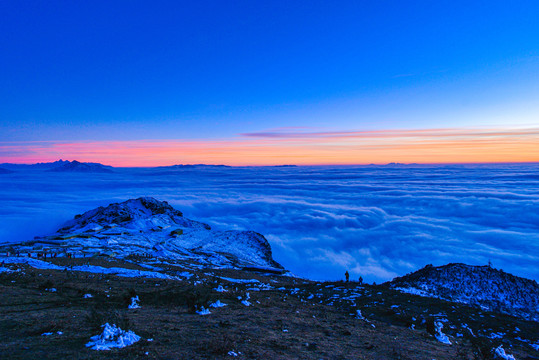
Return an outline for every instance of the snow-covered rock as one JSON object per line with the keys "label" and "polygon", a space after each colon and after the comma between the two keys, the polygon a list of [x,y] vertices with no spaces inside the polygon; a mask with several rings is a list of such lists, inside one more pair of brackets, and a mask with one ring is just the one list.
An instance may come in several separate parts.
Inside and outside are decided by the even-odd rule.
{"label": "snow-covered rock", "polygon": [[218,285],[217,288],[213,289],[217,292],[226,292],[227,290],[223,288],[223,286],[222,285]]}
{"label": "snow-covered rock", "polygon": [[497,359],[512,360],[516,360],[514,356],[506,353],[502,345],[501,345],[495,349],[494,350],[494,358]]}
{"label": "snow-covered rock", "polygon": [[278,269],[283,269],[281,265],[273,260],[270,244],[262,235],[252,231],[214,231],[209,225],[185,218],[181,212],[165,202],[149,197],[143,197],[96,208],[76,217],[63,225],[57,232],[49,236],[37,237],[32,241],[19,244],[27,248],[33,246],[46,247],[50,253],[70,253],[74,256],[85,256],[98,255],[124,258],[130,255],[146,258],[160,258],[168,261],[183,260],[206,266],[241,268],[251,266]]}
{"label": "snow-covered rock", "polygon": [[444,266],[436,267],[431,265],[405,276],[396,278],[388,283],[390,287],[403,292],[422,296],[433,297],[478,307],[484,310],[500,312],[523,318],[527,320],[539,321],[539,286],[536,281],[523,278],[493,268],[489,266],[474,266],[462,264],[449,264]]}
{"label": "snow-covered rock", "polygon": [[142,338],[131,331],[127,331],[123,330],[115,325],[116,324],[110,325],[107,323],[101,327],[103,327],[103,332],[99,335],[91,337],[91,341],[86,344],[86,346],[94,350],[109,350],[112,348],[122,348],[133,344]]}
{"label": "snow-covered rock", "polygon": [[228,305],[224,303],[223,303],[219,300],[218,300],[208,306],[215,308],[224,307]]}
{"label": "snow-covered rock", "polygon": [[202,306],[200,310],[196,311],[197,314],[202,315],[207,315],[211,314],[209,310]]}
{"label": "snow-covered rock", "polygon": [[131,298],[131,302],[128,306],[129,309],[136,309],[140,308],[139,301],[140,301],[138,295],[135,295],[137,296]]}
{"label": "snow-covered rock", "polygon": [[435,338],[439,341],[445,344],[450,345],[452,344],[448,337],[442,332],[443,324],[443,323],[438,321],[436,322],[435,323],[435,332],[436,330]]}

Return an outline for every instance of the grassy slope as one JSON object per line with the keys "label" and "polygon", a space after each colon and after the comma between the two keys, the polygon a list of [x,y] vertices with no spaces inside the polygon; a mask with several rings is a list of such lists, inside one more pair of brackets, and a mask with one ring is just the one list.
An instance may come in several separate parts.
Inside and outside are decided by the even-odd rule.
{"label": "grassy slope", "polygon": [[[360,286],[356,283],[319,283],[278,276],[269,277],[235,270],[200,270],[190,280],[179,281],[123,278],[112,276],[66,271],[38,270],[21,266],[21,272],[0,274],[0,359],[68,358],[72,359],[103,358],[133,358],[186,359],[233,358],[226,354],[232,350],[242,353],[240,358],[262,359],[488,359],[490,349],[503,343],[506,350],[520,359],[530,356],[539,356],[530,346],[514,341],[512,350],[509,343],[482,337],[451,337],[452,346],[441,344],[430,333],[434,314],[444,313],[449,321],[443,331],[454,336],[462,323],[467,323],[477,333],[482,328],[486,333],[512,330],[517,326],[521,331],[517,336],[530,338],[537,335],[537,323],[526,322],[513,317],[488,313],[464,306],[400,293],[381,286]],[[85,347],[90,337],[101,333],[100,326],[106,322],[115,323],[142,336],[143,340],[127,348],[108,351],[95,351]],[[249,284],[230,284],[216,276],[257,279],[275,288],[267,291],[250,291],[252,306],[246,307],[236,297],[244,297]],[[218,299],[228,304],[227,308],[211,309],[212,315],[201,316],[192,312],[194,306],[205,305]],[[335,300],[334,295],[353,291],[362,295],[353,301]],[[142,308],[134,310],[126,309],[133,294],[140,296]],[[356,310],[360,309],[369,322],[353,318]],[[219,283],[230,290],[222,294],[212,290]],[[96,265],[110,265],[104,260],[84,259]],[[77,261],[81,259],[54,259],[62,262]],[[94,295],[89,300],[82,297],[87,293]],[[47,332],[55,332],[50,336],[41,336]],[[414,323],[416,330],[408,329]],[[54,287],[56,292],[45,291]],[[117,261],[112,266],[123,265]]]}

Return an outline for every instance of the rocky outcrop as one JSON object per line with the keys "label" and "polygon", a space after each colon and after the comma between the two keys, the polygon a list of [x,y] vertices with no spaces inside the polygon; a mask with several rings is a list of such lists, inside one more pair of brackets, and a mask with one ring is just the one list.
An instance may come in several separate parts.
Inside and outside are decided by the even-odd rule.
{"label": "rocky outcrop", "polygon": [[88,211],[81,215],[76,215],[74,219],[66,223],[58,232],[65,232],[86,227],[90,223],[97,224],[103,226],[109,226],[113,224],[118,225],[127,225],[133,221],[151,217],[157,215],[166,215],[170,220],[174,222],[176,218],[184,216],[181,212],[175,209],[165,201],[158,201],[150,197],[140,197],[142,198],[128,200],[121,203],[115,203],[111,204],[106,207],[101,207]]}
{"label": "rocky outcrop", "polygon": [[153,258],[159,258],[174,261],[189,261],[210,267],[214,266],[239,268],[249,266],[269,267],[282,269],[282,266],[273,260],[271,246],[263,235],[250,231],[215,231],[207,224],[185,218],[181,211],[175,209],[165,201],[159,201],[150,197],[141,197],[87,211],[64,224],[54,235],[36,238],[32,243],[35,245],[40,243],[50,247],[54,244],[63,248],[80,249],[87,253],[98,254],[113,254],[120,257],[143,253]]}
{"label": "rocky outcrop", "polygon": [[522,278],[488,266],[474,266],[456,263],[452,263],[444,266],[436,267],[429,265],[424,268],[405,276],[396,278],[386,284],[395,289],[423,296],[434,297],[450,301],[468,304],[479,307],[485,310],[500,312],[520,317],[529,320],[539,321],[539,286],[536,281]]}

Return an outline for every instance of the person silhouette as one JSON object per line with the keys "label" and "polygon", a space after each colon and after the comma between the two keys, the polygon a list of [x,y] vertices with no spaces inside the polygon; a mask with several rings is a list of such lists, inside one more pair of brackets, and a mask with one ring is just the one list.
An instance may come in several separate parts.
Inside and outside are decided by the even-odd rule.
{"label": "person silhouette", "polygon": [[345,273],[346,282],[349,282],[349,274],[347,270]]}

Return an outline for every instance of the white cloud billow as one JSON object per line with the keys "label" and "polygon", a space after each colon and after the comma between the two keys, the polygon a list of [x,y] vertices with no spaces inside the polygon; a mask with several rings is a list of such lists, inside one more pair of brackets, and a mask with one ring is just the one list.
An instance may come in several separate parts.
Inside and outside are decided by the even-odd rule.
{"label": "white cloud billow", "polygon": [[19,173],[0,176],[0,195],[4,200],[0,213],[0,238],[6,242],[23,240],[55,231],[62,223],[75,215],[95,207],[140,196],[149,196],[168,201],[190,218],[206,222],[220,229],[250,229],[264,234],[272,245],[275,259],[298,275],[316,279],[341,279],[347,269],[353,279],[362,276],[365,280],[379,282],[412,271],[429,263],[436,265],[452,262],[461,262],[484,265],[490,260],[494,266],[519,275],[539,280],[539,167],[536,163],[522,165],[301,167],[158,169],[116,169],[114,174]]}

